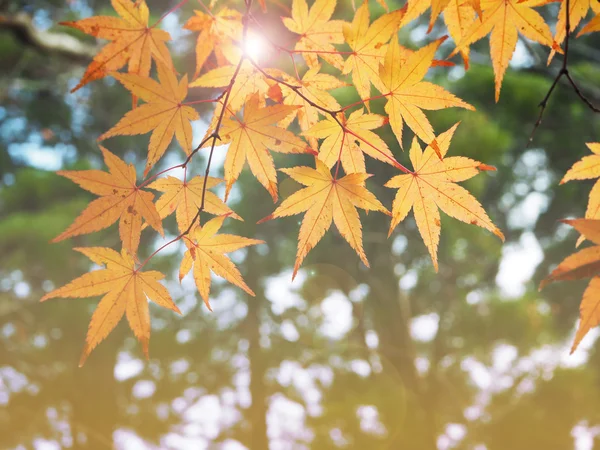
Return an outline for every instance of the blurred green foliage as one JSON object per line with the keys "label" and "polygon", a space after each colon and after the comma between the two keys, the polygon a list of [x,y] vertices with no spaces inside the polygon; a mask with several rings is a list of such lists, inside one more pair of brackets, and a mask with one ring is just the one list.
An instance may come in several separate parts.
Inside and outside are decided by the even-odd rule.
{"label": "blurred green foliage", "polygon": [[[433,114],[435,130],[442,131],[461,120],[449,154],[468,156],[496,166],[498,172],[482,174],[466,183],[508,238],[504,246],[487,232],[444,217],[437,275],[411,217],[387,240],[388,219],[380,214],[363,215],[365,250],[372,267],[367,270],[340,236],[330,231],[308,257],[299,281],[290,283],[299,219],[294,217],[253,225],[274,210],[265,190],[244,172],[230,204],[246,221],[226,224],[231,232],[267,241],[265,245],[233,255],[256,298],[217,282],[211,302],[216,312],[207,312],[191,283],[177,284],[178,251],[161,255],[151,264],[169,275],[166,283],[184,314],[181,318],[152,307],[151,361],[144,361],[133,336],[124,323],[93,353],[83,370],[76,367],[94,302],[84,298],[37,303],[43,293],[90,269],[88,261],[70,249],[75,246],[118,246],[116,228],[58,244],[47,243],[66,227],[91,197],[53,172],[59,168],[101,168],[96,137],[115,123],[131,105],[129,96],[110,80],[98,80],[75,94],[67,94],[82,72],[83,62],[40,52],[0,28],[0,448],[35,448],[43,440],[54,441],[59,447],[83,449],[126,448],[135,435],[150,448],[226,448],[224,443],[236,441],[247,449],[420,449],[445,448],[502,450],[575,448],[575,437],[586,433],[597,443],[600,358],[596,343],[566,357],[584,284],[563,282],[537,293],[537,282],[574,247],[575,236],[557,223],[560,218],[583,215],[590,184],[582,182],[558,187],[558,180],[571,164],[587,153],[585,142],[600,140],[600,121],[563,85],[554,93],[531,149],[525,148],[540,102],[552,80],[554,66],[546,68],[543,48],[527,47],[533,54],[507,74],[499,104],[493,103],[493,78],[484,41],[474,48],[474,66],[464,75],[459,68],[434,70],[431,76],[478,109],[476,113],[451,110]],[[107,2],[19,1],[0,1],[0,15],[27,13],[37,26],[91,40],[56,25],[58,21],[109,12]],[[598,37],[591,35],[573,42],[571,67],[593,96],[600,72],[600,61],[590,49],[599,47]],[[369,160],[369,188],[389,207],[395,193],[382,185],[395,174],[391,167]],[[110,150],[141,168],[147,136],[107,141]],[[193,69],[193,36],[183,36],[174,57],[181,72]],[[348,88],[335,92],[342,105],[357,101],[355,90]],[[149,254],[157,245],[148,230],[142,236],[141,254]],[[287,155],[276,160],[279,167],[311,160]],[[282,198],[298,187],[282,177],[279,184]],[[191,4],[173,16],[180,25],[197,5]],[[403,29],[400,39],[410,48],[424,44],[410,41],[415,34]],[[156,17],[168,6],[157,0],[148,3]],[[264,20],[269,27],[283,12],[274,7]],[[205,162],[200,156],[191,169],[201,174]],[[396,145],[393,150],[403,164],[409,157]],[[351,18],[352,10],[345,2],[339,17]],[[387,142],[394,142],[389,128],[379,131]],[[171,160],[179,163],[182,154],[174,145]],[[373,111],[382,111],[382,102],[373,101]],[[438,25],[430,38],[443,32]],[[173,220],[166,228],[175,234]]]}

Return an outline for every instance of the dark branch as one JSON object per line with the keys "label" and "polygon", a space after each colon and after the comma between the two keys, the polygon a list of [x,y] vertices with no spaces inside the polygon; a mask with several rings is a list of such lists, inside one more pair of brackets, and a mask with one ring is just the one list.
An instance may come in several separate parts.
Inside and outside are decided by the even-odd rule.
{"label": "dark branch", "polygon": [[565,46],[562,65],[560,70],[554,79],[547,93],[539,105],[540,111],[537,121],[535,123],[526,147],[529,147],[533,140],[535,134],[542,122],[544,113],[548,102],[552,94],[563,76],[567,79],[577,95],[585,105],[589,107],[593,112],[600,113],[600,109],[594,105],[591,101],[581,90],[570,74],[568,66],[569,56],[569,44],[571,35],[570,14],[570,0],[565,0],[566,17],[565,26]]}
{"label": "dark branch", "polygon": [[51,55],[58,55],[78,63],[87,63],[92,60],[97,51],[95,46],[84,43],[70,34],[64,33],[52,32],[40,30],[33,25],[31,17],[24,13],[20,13],[10,16],[4,16],[0,15],[0,30],[10,31],[16,39],[25,46],[31,47],[43,53]]}

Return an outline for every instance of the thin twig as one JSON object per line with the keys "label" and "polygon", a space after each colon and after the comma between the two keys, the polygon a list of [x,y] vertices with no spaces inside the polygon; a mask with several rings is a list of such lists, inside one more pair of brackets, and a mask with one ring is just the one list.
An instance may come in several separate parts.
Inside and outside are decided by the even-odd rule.
{"label": "thin twig", "polygon": [[[379,151],[376,147],[366,141],[344,125],[340,120],[338,116],[339,113],[343,113],[346,109],[342,108],[336,110],[332,110],[319,105],[313,101],[301,92],[302,86],[293,85],[269,74],[256,63],[252,58],[248,58],[252,65],[267,78],[291,89],[300,97],[306,101],[310,105],[321,111],[327,115],[330,115],[341,128],[345,136],[346,134],[350,134],[359,140]],[[391,159],[394,166],[403,172],[409,174],[414,173],[394,159]],[[353,106],[368,101],[368,99],[351,105]],[[389,93],[381,96],[382,97],[389,95]],[[341,151],[338,160],[338,163],[341,156]],[[336,180],[338,171],[336,170]]]}
{"label": "thin twig", "polygon": [[600,113],[600,108],[597,107],[585,96],[576,83],[569,72],[568,66],[569,56],[569,46],[571,34],[570,13],[570,0],[565,0],[566,4],[565,39],[565,46],[562,64],[561,68],[552,83],[548,91],[541,102],[539,104],[540,110],[538,118],[534,125],[533,129],[530,135],[526,148],[530,146],[537,130],[540,126],[549,100],[552,94],[557,86],[560,79],[564,76],[569,82],[573,88],[576,94],[582,101],[587,106],[594,112]]}
{"label": "thin twig", "polygon": [[[229,84],[218,98],[214,101],[220,103],[220,99],[224,97],[222,105],[223,105],[213,132],[204,138],[192,152],[188,156],[184,162],[178,165],[161,172],[145,182],[142,186],[147,184],[150,180],[155,178],[160,174],[176,168],[183,168],[187,171],[187,166],[195,154],[208,142],[212,139],[210,150],[203,182],[202,191],[201,202],[197,212],[190,222],[187,229],[171,240],[160,247],[146,258],[136,270],[141,270],[153,257],[165,248],[187,236],[191,231],[194,226],[196,221],[200,219],[200,214],[204,211],[207,186],[211,164],[217,140],[221,140],[219,132],[233,87],[242,65],[246,58],[243,53],[232,76]],[[242,20],[244,26],[243,31],[243,36],[246,37],[248,25],[248,18],[252,4],[252,0],[245,0],[246,10]]]}

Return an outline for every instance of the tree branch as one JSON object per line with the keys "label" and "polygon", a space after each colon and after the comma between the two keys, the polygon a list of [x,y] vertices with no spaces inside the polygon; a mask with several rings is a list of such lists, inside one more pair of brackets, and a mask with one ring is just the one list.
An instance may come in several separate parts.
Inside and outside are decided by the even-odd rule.
{"label": "tree branch", "polygon": [[11,32],[17,40],[26,46],[31,47],[43,53],[53,55],[59,55],[74,62],[81,63],[87,63],[92,60],[97,51],[97,47],[82,42],[70,34],[46,31],[40,30],[34,25],[30,16],[21,12],[15,15],[7,16],[0,15],[0,31],[5,30]]}

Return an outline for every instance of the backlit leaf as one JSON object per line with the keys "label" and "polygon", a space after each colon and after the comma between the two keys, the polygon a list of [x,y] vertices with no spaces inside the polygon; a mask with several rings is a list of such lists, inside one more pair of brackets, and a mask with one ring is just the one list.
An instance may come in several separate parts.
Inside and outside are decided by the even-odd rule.
{"label": "backlit leaf", "polygon": [[210,275],[211,271],[242,289],[250,295],[254,296],[254,292],[247,286],[235,265],[225,254],[248,246],[264,243],[264,241],[226,234],[217,234],[227,216],[220,216],[210,220],[201,227],[196,227],[192,233],[185,240],[188,249],[185,253],[180,268],[180,280],[193,268],[193,276],[197,287],[207,307],[211,310],[209,299],[211,280]]}
{"label": "backlit leaf", "polygon": [[100,16],[88,18],[73,22],[62,22],[61,24],[75,28],[95,37],[111,41],[93,59],[82,78],[72,92],[94,80],[102,78],[114,71],[118,70],[128,63],[128,72],[139,76],[148,77],[150,73],[151,63],[151,58],[172,69],[171,57],[165,42],[171,39],[169,33],[155,27],[148,27],[149,11],[145,1],[111,0],[112,6],[120,17],[108,16]]}
{"label": "backlit leaf", "polygon": [[414,169],[413,173],[395,176],[387,182],[385,186],[398,189],[393,204],[392,213],[393,217],[389,232],[390,235],[394,229],[408,214],[412,208],[418,229],[430,253],[436,272],[438,268],[437,253],[441,228],[441,222],[438,208],[450,216],[464,222],[479,226],[492,232],[504,240],[502,232],[494,225],[481,205],[468,191],[456,183],[471,178],[483,170],[496,170],[477,161],[463,157],[445,157],[454,132],[458,123],[438,137],[440,160],[430,145],[423,152],[416,139],[414,139],[410,151],[410,158]]}
{"label": "backlit leaf", "polygon": [[135,108],[127,113],[117,124],[98,138],[100,140],[119,135],[134,135],[152,132],[148,152],[145,174],[154,166],[163,155],[174,136],[186,154],[190,153],[192,149],[192,131],[191,122],[199,119],[198,113],[190,106],[185,106],[183,102],[187,95],[188,85],[186,75],[178,82],[172,70],[161,64],[157,64],[159,81],[133,74],[124,74],[116,73],[112,75],[124,85],[133,94],[147,103]]}
{"label": "backlit leaf", "polygon": [[108,227],[120,219],[119,226],[119,231],[123,247],[133,254],[136,253],[139,243],[143,219],[159,233],[163,234],[161,219],[153,203],[154,195],[137,187],[135,170],[133,166],[127,164],[106,149],[101,147],[105,163],[109,169],[109,173],[97,170],[73,171],[59,171],[58,174],[70,179],[88,191],[100,196],[98,199],[92,201],[67,229],[51,242],[57,242],[68,238],[101,230]]}
{"label": "backlit leaf", "polygon": [[161,306],[180,313],[167,290],[159,281],[165,276],[157,271],[149,271],[143,272],[136,269],[134,260],[124,248],[120,254],[112,249],[99,247],[75,248],[103,268],[83,275],[64,286],[54,290],[42,297],[41,301],[59,297],[81,298],[104,295],[93,314],[89,327],[84,348],[79,363],[81,368],[91,351],[110,334],[125,313],[130,327],[142,345],[144,353],[148,359],[148,349],[150,334],[150,317],[148,303],[148,298]]}

